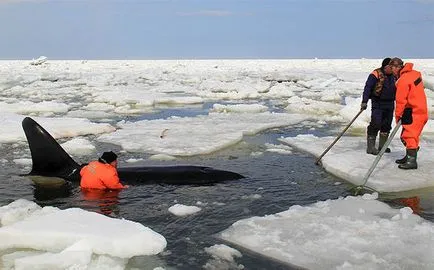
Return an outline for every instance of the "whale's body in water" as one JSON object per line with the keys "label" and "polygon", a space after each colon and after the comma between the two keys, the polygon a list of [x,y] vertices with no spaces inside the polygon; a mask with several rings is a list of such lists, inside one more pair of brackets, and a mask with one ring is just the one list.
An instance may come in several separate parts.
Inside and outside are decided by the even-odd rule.
{"label": "whale's body in water", "polygon": [[[26,135],[31,153],[33,165],[29,175],[52,177],[58,177],[67,181],[79,183],[80,179],[80,170],[85,164],[81,165],[74,161],[71,157],[46,130],[30,117],[26,117],[22,122],[22,126]],[[183,185],[187,184],[200,185],[207,185],[223,181],[239,179],[244,177],[238,173],[216,169],[204,166],[180,165],[175,165],[171,166],[152,166],[130,167],[122,167],[118,168],[119,177],[123,183],[130,185],[160,183]]]}

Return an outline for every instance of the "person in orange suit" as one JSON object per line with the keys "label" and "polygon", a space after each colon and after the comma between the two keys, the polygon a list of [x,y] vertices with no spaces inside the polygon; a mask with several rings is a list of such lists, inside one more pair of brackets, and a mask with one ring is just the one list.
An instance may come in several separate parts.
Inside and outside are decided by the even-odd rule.
{"label": "person in orange suit", "polygon": [[126,188],[129,186],[121,184],[117,171],[117,156],[114,152],[110,151],[111,152],[104,152],[100,158],[96,161],[92,161],[81,169],[80,174],[81,175],[80,186],[83,189],[115,190],[120,189]]}
{"label": "person in orange suit", "polygon": [[417,169],[417,153],[419,149],[419,144],[420,136],[424,127],[428,120],[428,116],[427,101],[424,89],[421,73],[413,69],[413,63],[405,63],[399,58],[393,58],[390,63],[392,67],[392,71],[398,79],[396,83],[396,99],[395,118],[397,122],[401,120],[402,127],[401,140],[406,148],[406,154],[404,158],[396,160],[400,169]]}

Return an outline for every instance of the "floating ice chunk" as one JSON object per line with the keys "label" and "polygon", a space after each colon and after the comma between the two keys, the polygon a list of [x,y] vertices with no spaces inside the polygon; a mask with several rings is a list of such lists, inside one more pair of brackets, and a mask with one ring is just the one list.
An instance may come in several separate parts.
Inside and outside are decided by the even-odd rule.
{"label": "floating ice chunk", "polygon": [[292,148],[287,145],[281,144],[279,145],[266,143],[265,145],[267,149],[268,152],[273,152],[281,154],[292,154]]}
{"label": "floating ice chunk", "polygon": [[51,101],[34,102],[28,101],[18,101],[20,102],[12,103],[0,102],[0,112],[12,112],[21,114],[42,113],[66,113],[69,109],[70,106],[64,103],[62,103]]}
{"label": "floating ice chunk", "polygon": [[77,251],[84,255],[90,250],[92,254],[105,255],[122,258],[130,258],[134,256],[158,254],[166,247],[166,241],[164,237],[148,228],[136,222],[111,218],[103,215],[74,208],[63,210],[52,207],[41,208],[33,203],[25,200],[20,200],[0,208],[0,219],[2,223],[0,230],[0,251],[11,249],[31,249],[55,253],[54,257],[48,254],[43,255],[44,259],[57,261],[62,256],[62,252]]}
{"label": "floating ice chunk", "polygon": [[[87,119],[77,118],[56,118],[34,117],[33,119],[46,129],[55,139],[61,138],[72,137],[91,134],[98,134],[115,131],[115,128],[109,124],[101,123],[93,123]],[[26,140],[25,135],[22,128],[21,123],[25,116],[12,113],[2,113],[0,116],[0,126],[3,126],[0,130],[0,142],[8,142],[8,143]]]}
{"label": "floating ice chunk", "polygon": [[[134,122],[118,122],[120,129],[113,133],[98,137],[99,141],[121,145],[123,149],[129,152],[145,152],[164,154],[175,156],[191,156],[201,154],[208,154],[240,142],[244,135],[252,135],[266,129],[294,124],[298,123],[306,119],[306,116],[296,114],[276,113],[265,112],[261,113],[248,113],[232,114],[212,113],[208,115],[203,115],[195,117],[173,117],[166,119],[150,120],[146,120]],[[164,133],[164,139],[160,138]]]}
{"label": "floating ice chunk", "polygon": [[82,240],[65,249],[58,253],[54,253],[48,252],[36,255],[23,257],[21,258],[15,259],[15,268],[18,269],[62,269],[77,268],[75,269],[85,268],[91,261],[92,255],[92,251],[89,244],[86,240]]}
{"label": "floating ice chunk", "polygon": [[27,166],[32,165],[32,159],[26,158],[21,158],[17,159],[14,159],[13,162],[19,165]]}
{"label": "floating ice chunk", "polygon": [[32,215],[36,211],[40,211],[42,208],[34,202],[30,202],[27,200],[22,199],[18,199],[8,205],[0,207],[0,227],[15,223],[28,217]]}
{"label": "floating ice chunk", "polygon": [[302,90],[298,84],[291,82],[288,83],[286,82],[282,83],[280,83],[272,85],[266,93],[265,91],[265,96],[271,98],[275,99],[286,98],[293,96],[294,96],[294,91],[300,91]]}
{"label": "floating ice chunk", "polygon": [[230,112],[241,113],[257,113],[264,112],[268,110],[268,107],[260,104],[238,104],[230,105],[214,104],[212,110],[212,111],[217,112],[222,112],[226,113]]}
{"label": "floating ice chunk", "polygon": [[337,77],[332,77],[334,78],[331,78],[323,82],[316,87],[321,88],[325,88],[329,86],[335,82],[339,80],[338,79]]}
{"label": "floating ice chunk", "polygon": [[227,241],[283,262],[309,269],[344,269],[352,265],[351,269],[431,269],[434,265],[433,249],[434,241],[434,224],[412,214],[410,208],[394,209],[384,203],[374,199],[375,195],[362,197],[349,196],[345,198],[324,201],[305,206],[292,206],[286,211],[262,217],[253,217],[237,221],[230,227],[221,233],[220,237]]}
{"label": "floating ice chunk", "polygon": [[[394,192],[434,186],[434,179],[432,176],[434,172],[434,165],[431,157],[434,155],[434,147],[427,142],[421,141],[421,147],[425,151],[418,156],[418,170],[414,170],[411,174],[411,181],[408,180],[408,172],[397,168],[395,160],[401,158],[403,154],[398,149],[404,149],[398,135],[392,141],[390,148],[397,150],[387,155],[383,155],[378,164],[370,176],[366,184],[369,187],[381,192]],[[356,185],[360,185],[364,183],[364,177],[375,160],[376,156],[366,154],[366,137],[343,136],[339,140],[321,160],[323,168],[331,173]],[[310,134],[305,134],[294,137],[280,138],[278,140],[312,154],[317,157],[334,141],[335,137],[316,137]]]}
{"label": "floating ice chunk", "polygon": [[94,152],[96,148],[95,147],[90,141],[84,138],[74,138],[60,145],[67,152],[72,155],[82,156],[87,155],[88,155]]}
{"label": "floating ice chunk", "polygon": [[172,205],[174,206],[169,207],[168,211],[173,214],[177,216],[184,216],[196,213],[202,210],[200,208],[196,206],[190,206],[179,204]]}
{"label": "floating ice chunk", "polygon": [[111,111],[115,109],[115,106],[110,104],[104,103],[90,103],[85,106],[81,108],[82,110],[99,111],[105,111],[103,112]]}
{"label": "floating ice chunk", "polygon": [[326,114],[335,115],[339,113],[343,106],[339,104],[329,102],[319,101],[311,99],[305,98],[301,98],[297,96],[293,96],[287,100],[288,104],[285,109],[288,111],[300,113],[305,113],[317,115],[322,115]]}
{"label": "floating ice chunk", "polygon": [[[346,106],[342,107],[343,108],[337,112],[348,122],[354,118],[359,112],[360,111],[361,97],[357,98],[347,97],[346,96],[345,101]],[[369,101],[368,104],[368,109],[361,113],[354,122],[351,126],[351,128],[361,128],[366,129],[370,121],[370,113],[371,111],[370,106],[371,106]]]}
{"label": "floating ice chunk", "polygon": [[166,161],[175,160],[176,158],[175,156],[164,154],[156,154],[149,157],[150,160],[163,160],[161,161],[165,160]]}
{"label": "floating ice chunk", "polygon": [[30,65],[40,65],[46,62],[47,61],[47,57],[43,56],[41,56],[36,59],[32,59],[32,62],[31,60]]}
{"label": "floating ice chunk", "polygon": [[125,161],[125,162],[130,163],[134,163],[144,160],[141,158],[137,158],[139,159],[134,158],[130,158],[126,160]]}
{"label": "floating ice chunk", "polygon": [[235,249],[222,244],[217,244],[210,247],[206,248],[205,247],[205,252],[219,258],[232,262],[234,261],[234,257],[238,258],[242,257],[242,255],[239,251]]}
{"label": "floating ice chunk", "polygon": [[211,255],[212,259],[207,262],[202,268],[209,270],[226,269],[244,269],[244,266],[235,262],[235,258],[239,258],[243,255],[237,250],[222,244],[217,244],[210,247],[205,248],[205,252]]}

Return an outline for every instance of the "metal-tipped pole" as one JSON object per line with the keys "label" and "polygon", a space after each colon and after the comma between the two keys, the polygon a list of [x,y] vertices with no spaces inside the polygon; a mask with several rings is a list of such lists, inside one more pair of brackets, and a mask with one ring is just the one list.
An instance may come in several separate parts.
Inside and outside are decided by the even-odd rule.
{"label": "metal-tipped pole", "polygon": [[357,114],[351,121],[337,137],[327,148],[317,159],[315,162],[316,165],[318,165],[323,156],[330,150],[333,146],[344,134],[347,130],[359,116],[364,110],[362,108]]}
{"label": "metal-tipped pole", "polygon": [[357,187],[355,187],[359,190],[363,188],[367,182],[370,176],[388,147],[394,137],[399,129],[401,125],[401,120],[399,120],[392,132],[377,156],[376,157],[373,163],[366,174],[365,175],[363,181],[364,181],[363,184]]}

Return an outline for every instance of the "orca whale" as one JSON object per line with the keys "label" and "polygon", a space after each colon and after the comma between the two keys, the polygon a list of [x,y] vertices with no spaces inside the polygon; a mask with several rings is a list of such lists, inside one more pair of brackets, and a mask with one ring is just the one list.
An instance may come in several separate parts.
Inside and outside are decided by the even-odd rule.
{"label": "orca whale", "polygon": [[[71,157],[46,130],[30,117],[26,117],[22,122],[22,126],[28,141],[29,146],[33,163],[31,172],[28,175],[33,176],[58,177],[73,183],[80,183],[80,170],[85,164],[80,165],[76,162]],[[207,185],[219,182],[244,178],[244,176],[234,172],[215,169],[210,167],[203,166],[181,165],[174,165],[172,166],[119,167],[118,170],[119,177],[122,183],[130,185],[160,183],[180,185]]]}

